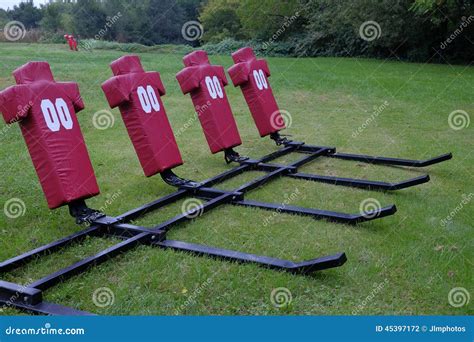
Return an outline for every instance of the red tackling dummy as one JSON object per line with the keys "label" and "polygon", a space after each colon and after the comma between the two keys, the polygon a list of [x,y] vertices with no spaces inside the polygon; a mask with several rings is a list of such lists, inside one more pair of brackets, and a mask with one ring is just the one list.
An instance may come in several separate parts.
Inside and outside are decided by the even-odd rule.
{"label": "red tackling dummy", "polygon": [[76,38],[74,36],[70,35],[70,37],[72,48],[70,49],[77,51],[78,51],[78,46]]}
{"label": "red tackling dummy", "polygon": [[66,40],[69,46],[70,50],[73,50],[72,43],[71,38],[70,40],[70,35],[66,35],[68,34],[64,35],[64,37]]}
{"label": "red tackling dummy", "polygon": [[0,93],[0,110],[6,123],[10,124],[19,121],[20,126],[35,168],[48,203],[49,208],[53,209],[79,199],[85,199],[99,194],[99,190],[87,150],[76,115],[80,111],[85,108],[76,82],[55,82],[48,62],[30,62],[12,72],[18,85],[9,87]]}
{"label": "red tackling dummy", "polygon": [[285,125],[268,80],[270,73],[266,60],[261,59],[257,59],[253,51],[250,47],[245,47],[233,53],[232,57],[235,63],[228,71],[234,86],[240,86],[245,99],[248,105],[261,137],[277,132],[285,128]]}
{"label": "red tackling dummy", "polygon": [[180,165],[183,163],[173,132],[167,117],[161,98],[165,93],[165,89],[162,83],[158,72],[145,72],[138,56],[123,56],[110,64],[114,76],[101,85],[111,108],[119,107],[124,122],[146,176],[148,177]]}
{"label": "red tackling dummy", "polygon": [[78,51],[77,45],[77,41],[74,37],[74,36],[66,34],[65,36],[64,34],[64,38],[67,40],[70,50],[73,50]]}
{"label": "red tackling dummy", "polygon": [[184,94],[190,93],[194,105],[209,146],[212,153],[215,153],[240,145],[241,141],[237,126],[230,107],[224,88],[228,84],[223,67],[219,66],[210,65],[206,51],[196,51],[186,55],[183,59],[185,68],[175,76],[178,81]]}

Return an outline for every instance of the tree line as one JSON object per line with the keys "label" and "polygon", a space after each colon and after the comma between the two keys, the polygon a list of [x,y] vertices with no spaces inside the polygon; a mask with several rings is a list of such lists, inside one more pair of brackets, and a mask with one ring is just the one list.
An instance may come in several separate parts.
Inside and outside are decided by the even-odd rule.
{"label": "tree line", "polygon": [[[27,30],[37,30],[41,41],[59,41],[65,32],[84,38],[148,45],[173,44],[203,45],[210,50],[225,52],[241,45],[252,45],[261,53],[297,56],[361,56],[437,62],[472,62],[474,55],[474,3],[470,0],[153,0],[68,0],[52,2],[37,8],[29,1],[7,10],[0,10],[0,27],[13,20],[21,22]],[[186,22],[200,22],[194,26],[194,36],[191,40],[185,34]]]}

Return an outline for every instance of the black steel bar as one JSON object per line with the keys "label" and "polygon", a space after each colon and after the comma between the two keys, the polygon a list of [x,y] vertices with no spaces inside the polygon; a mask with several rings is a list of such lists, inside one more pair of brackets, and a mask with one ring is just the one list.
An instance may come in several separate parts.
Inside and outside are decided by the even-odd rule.
{"label": "black steel bar", "polygon": [[69,307],[47,302],[42,302],[35,305],[30,305],[20,302],[4,302],[0,299],[0,304],[4,303],[6,307],[10,307],[15,308],[22,311],[33,314],[46,315],[76,316],[89,316],[96,315],[91,313],[79,310]]}
{"label": "black steel bar", "polygon": [[321,149],[314,152],[305,157],[301,158],[301,159],[289,164],[289,166],[296,167],[300,167],[310,162],[323,155],[327,155],[328,153],[328,149],[326,148],[321,148]]}
{"label": "black steel bar", "polygon": [[297,172],[297,168],[316,159],[322,155],[326,155],[330,148],[322,148],[313,152],[304,151],[308,156],[287,165],[264,163],[259,163],[254,166],[253,169],[261,171],[270,172],[286,167],[288,168],[287,172],[282,173],[282,176],[286,176],[297,179],[309,180],[319,182],[342,186],[347,186],[373,190],[384,190],[391,191],[403,189],[428,182],[430,179],[428,175],[424,175],[400,182],[396,183],[392,183],[377,181],[355,179],[311,174]]}
{"label": "black steel bar", "polygon": [[222,190],[213,188],[198,188],[193,194],[193,196],[200,198],[209,200],[212,199],[216,198],[225,194],[230,194],[230,193],[234,194],[233,199],[243,199],[243,193],[231,191]]}
{"label": "black steel bar", "polygon": [[192,209],[185,213],[180,214],[152,228],[150,232],[156,232],[167,231],[171,229],[175,225],[183,222],[192,220],[206,213],[210,210],[220,205],[225,203],[229,203],[234,198],[236,198],[232,192],[230,193],[226,193],[220,196],[203,203],[201,207],[197,207]]}
{"label": "black steel bar", "polygon": [[263,157],[258,160],[260,162],[265,163],[278,158],[294,151],[299,147],[295,145],[296,146],[286,146],[283,148],[268,155]]}
{"label": "black steel bar", "polygon": [[[291,152],[296,151],[299,145],[292,146],[287,146],[281,149],[254,161],[250,164],[248,160],[242,162],[242,164],[234,168],[214,177],[207,179],[199,183],[204,187],[210,187],[217,184],[234,177],[246,171],[254,169],[255,165],[262,163],[263,167],[265,167],[265,163],[278,158]],[[280,168],[287,168],[290,166],[281,165]],[[317,151],[326,148],[324,147],[318,147]],[[314,152],[313,150],[310,151]]]}
{"label": "black steel bar", "polygon": [[347,160],[359,161],[365,163],[378,164],[395,165],[413,167],[424,167],[452,159],[452,154],[448,153],[440,156],[425,160],[412,160],[406,159],[394,158],[375,156],[362,155],[343,153],[335,153],[327,156],[329,157]]}
{"label": "black steel bar", "polygon": [[345,153],[336,153],[336,147],[317,146],[304,144],[300,146],[301,142],[291,142],[285,145],[288,146],[293,146],[293,144],[298,145],[296,152],[313,152],[322,148],[328,149],[328,157],[336,158],[340,159],[353,160],[367,163],[405,166],[414,167],[424,167],[428,166],[452,159],[452,153],[447,153],[439,156],[424,160],[415,160],[398,158],[364,155]]}
{"label": "black steel bar", "polygon": [[297,173],[285,175],[292,178],[313,181],[325,183],[342,186],[346,186],[366,189],[377,190],[390,190],[388,191],[398,190],[410,187],[428,182],[430,179],[428,175],[421,176],[401,182],[395,183],[357,179],[337,177],[331,176],[325,176],[313,174],[308,174],[299,172]]}
{"label": "black steel bar", "polygon": [[100,226],[95,225],[66,237],[45,245],[24,253],[20,255],[0,263],[0,273],[8,272],[25,264],[32,260],[34,258],[42,255],[51,253],[67,245],[72,243],[76,243],[81,241],[87,236],[96,235],[100,234],[102,230]]}
{"label": "black steel bar", "polygon": [[6,302],[7,304],[11,302],[21,302],[25,304],[32,305],[36,305],[42,301],[42,292],[38,289],[13,283],[0,280],[0,301]]}
{"label": "black steel bar", "polygon": [[72,277],[88,269],[89,267],[100,264],[109,259],[136,246],[136,245],[152,238],[152,234],[148,233],[142,233],[106,249],[93,256],[84,259],[72,265],[62,269],[39,280],[31,284],[30,287],[36,288],[44,291],[60,282]]}
{"label": "black steel bar", "polygon": [[[297,148],[295,152],[304,153],[313,153],[318,151],[322,149],[326,150],[328,154],[331,154],[336,152],[336,148],[335,147],[323,146],[319,146],[309,145],[299,142],[292,142],[292,144],[295,143]],[[291,144],[288,145],[292,146]]]}
{"label": "black steel bar", "polygon": [[281,270],[293,273],[304,274],[308,274],[317,271],[340,266],[347,260],[345,253],[341,253],[301,262],[295,262],[269,257],[235,251],[202,245],[180,241],[169,240],[153,243],[162,248],[188,252],[202,256],[207,256],[242,263],[254,263],[267,268]]}
{"label": "black steel bar", "polygon": [[201,182],[200,184],[204,187],[210,187],[216,184],[217,184],[234,177],[250,169],[250,165],[240,165],[236,167],[235,167],[216,176],[210,178]]}
{"label": "black steel bar", "polygon": [[294,167],[280,164],[266,163],[257,163],[253,168],[253,170],[265,172],[270,172],[275,171],[282,168],[286,168],[287,170],[283,175],[287,174],[288,173],[296,173],[298,168]]}
{"label": "black steel bar", "polygon": [[293,214],[306,216],[310,216],[316,219],[325,219],[334,222],[353,224],[372,220],[392,215],[396,212],[396,206],[394,205],[389,206],[376,210],[365,213],[355,214],[350,214],[324,210],[310,208],[306,208],[288,205],[262,202],[251,200],[243,200],[241,201],[233,201],[231,204],[249,207],[259,208],[272,211],[275,211],[279,213]]}
{"label": "black steel bar", "polygon": [[285,167],[284,167],[277,169],[253,180],[237,188],[235,191],[244,193],[252,190],[286,173],[289,170]]}
{"label": "black steel bar", "polygon": [[180,190],[160,198],[156,200],[139,207],[131,210],[115,218],[119,221],[124,222],[128,222],[151,211],[155,210],[177,201],[187,196],[190,193],[186,190]]}
{"label": "black steel bar", "polygon": [[151,230],[148,228],[129,224],[123,223],[117,223],[108,227],[107,234],[115,237],[124,238],[129,238],[138,235],[142,233],[151,233]]}

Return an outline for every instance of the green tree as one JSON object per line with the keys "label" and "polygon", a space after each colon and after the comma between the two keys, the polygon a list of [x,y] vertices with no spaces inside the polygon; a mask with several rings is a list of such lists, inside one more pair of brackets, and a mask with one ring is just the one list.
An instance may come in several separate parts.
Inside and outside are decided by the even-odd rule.
{"label": "green tree", "polygon": [[201,0],[177,0],[177,4],[181,7],[184,13],[185,19],[186,21],[190,20],[194,20],[198,19],[200,7],[207,1]]}
{"label": "green tree", "polygon": [[6,11],[2,9],[0,9],[0,28],[3,28],[10,19]]}
{"label": "green tree", "polygon": [[114,40],[120,42],[138,42],[137,38],[139,29],[142,25],[140,20],[144,19],[138,14],[144,10],[144,6],[143,1],[133,0],[122,0],[110,1],[103,1],[103,8],[108,18],[115,18],[119,16],[119,19],[111,25],[107,33],[103,38],[104,39]]}
{"label": "green tree", "polygon": [[122,15],[119,20],[110,27],[106,39],[113,39],[122,42],[134,42],[149,45],[167,43],[182,43],[181,29],[184,22],[192,19],[187,19],[189,15],[197,12],[197,9],[192,10],[192,5],[198,6],[199,1],[185,0],[176,1],[170,0],[131,0],[133,1],[120,0],[112,1],[102,1],[104,11],[108,17],[112,17],[120,12]]}
{"label": "green tree", "polygon": [[179,5],[178,7],[175,0],[149,0],[146,12],[147,16],[147,22],[148,24],[143,38],[146,44],[179,42],[182,39],[181,30],[185,18],[183,9]]}
{"label": "green tree", "polygon": [[338,56],[367,56],[396,58],[427,59],[433,55],[432,45],[439,40],[439,35],[433,33],[431,24],[410,10],[413,0],[381,0],[375,3],[370,0],[339,1],[321,0],[309,0],[307,8],[308,23],[305,29],[305,34],[297,49],[298,53],[311,56],[319,55]]}
{"label": "green tree", "polygon": [[92,0],[78,0],[77,4],[73,7],[72,16],[74,24],[74,32],[79,35],[83,38],[93,38],[103,28],[106,23],[106,15],[101,5],[98,1]]}
{"label": "green tree", "polygon": [[[455,60],[472,62],[474,58],[474,3],[470,0],[415,0],[410,9],[425,21],[429,21],[431,25],[430,29],[431,37],[435,36],[439,40],[433,43],[433,49],[439,50],[442,60]],[[426,32],[420,32],[420,34],[426,34]]]}
{"label": "green tree", "polygon": [[278,38],[282,40],[294,33],[302,29],[303,19],[301,15],[303,8],[303,3],[299,1],[263,0],[258,1],[250,0],[241,0],[237,11],[242,27],[242,34],[247,37],[266,40],[277,34]]}
{"label": "green tree", "polygon": [[242,25],[237,12],[240,5],[240,0],[209,0],[202,9],[199,18],[204,28],[204,33],[202,39],[205,42],[218,42],[225,38],[231,37],[237,39],[247,39],[249,37],[242,33]]}
{"label": "green tree", "polygon": [[428,16],[433,24],[440,24],[444,22],[456,22],[456,19],[467,15],[471,15],[474,4],[471,0],[414,0],[410,8],[413,11],[419,14]]}
{"label": "green tree", "polygon": [[303,9],[304,2],[299,0],[293,1],[269,0],[253,1],[255,0],[210,0],[202,7],[200,19],[204,26],[204,34],[203,41],[208,42],[218,42],[225,38],[266,40],[275,37],[280,40],[284,40],[296,33],[303,31],[304,18],[301,14]]}
{"label": "green tree", "polygon": [[57,32],[61,31],[72,32],[74,29],[74,25],[73,18],[71,14],[73,9],[73,4],[59,2],[55,2],[41,7],[43,17],[40,23],[40,27],[44,30],[50,32]]}
{"label": "green tree", "polygon": [[14,20],[19,21],[28,29],[34,28],[38,27],[38,25],[42,17],[42,12],[38,8],[34,6],[33,1],[29,2],[22,2],[18,5],[15,5],[12,10],[8,12],[9,17]]}

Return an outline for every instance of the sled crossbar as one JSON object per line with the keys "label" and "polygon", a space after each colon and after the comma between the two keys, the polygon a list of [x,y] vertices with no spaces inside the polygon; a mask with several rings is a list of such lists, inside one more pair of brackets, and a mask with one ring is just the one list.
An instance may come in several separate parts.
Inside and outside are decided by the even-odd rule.
{"label": "sled crossbar", "polygon": [[[183,185],[174,192],[124,213],[116,217],[106,216],[97,219],[83,230],[0,263],[0,274],[4,274],[23,266],[29,262],[40,259],[70,245],[80,243],[88,236],[120,238],[120,242],[102,251],[35,281],[30,284],[23,285],[0,281],[0,304],[35,314],[62,315],[86,315],[90,313],[44,301],[42,296],[43,292],[57,285],[139,245],[144,245],[239,263],[251,263],[267,268],[297,274],[307,274],[343,265],[347,259],[345,254],[341,252],[304,261],[297,262],[186,242],[166,239],[166,233],[175,226],[195,219],[222,205],[233,205],[256,208],[287,214],[303,215],[335,222],[353,224],[392,215],[396,210],[394,205],[367,213],[349,214],[295,206],[288,206],[244,199],[246,193],[282,176],[311,180],[304,174],[298,173],[297,168],[321,156],[326,156],[335,152],[334,148],[309,146],[293,143],[257,160],[246,160],[239,165],[218,175],[203,181],[197,186]],[[154,211],[188,197],[193,197],[202,200],[202,205],[185,212],[152,227],[144,227],[131,224],[132,221]],[[246,172],[256,170],[266,174],[229,191],[212,187],[217,184]],[[299,152],[305,155],[301,159],[288,165],[274,164],[270,161],[293,152]]]}

